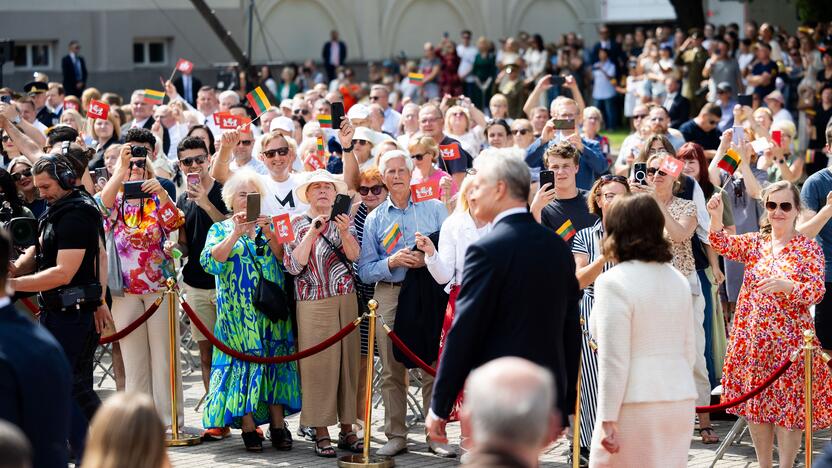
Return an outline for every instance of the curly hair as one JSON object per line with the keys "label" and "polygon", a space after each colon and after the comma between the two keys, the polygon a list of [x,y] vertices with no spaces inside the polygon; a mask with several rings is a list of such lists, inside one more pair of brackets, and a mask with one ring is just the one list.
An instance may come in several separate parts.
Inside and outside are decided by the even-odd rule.
{"label": "curly hair", "polygon": [[548,168],[548,162],[550,157],[555,157],[565,159],[571,159],[575,165],[579,165],[580,154],[576,147],[566,140],[549,147],[545,152],[544,157],[544,166]]}
{"label": "curly hair", "polygon": [[606,237],[602,244],[603,252],[619,262],[634,260],[648,262],[668,263],[672,260],[671,244],[664,236],[665,219],[657,203],[653,197],[647,194],[637,194],[620,197],[612,204],[604,219]]}

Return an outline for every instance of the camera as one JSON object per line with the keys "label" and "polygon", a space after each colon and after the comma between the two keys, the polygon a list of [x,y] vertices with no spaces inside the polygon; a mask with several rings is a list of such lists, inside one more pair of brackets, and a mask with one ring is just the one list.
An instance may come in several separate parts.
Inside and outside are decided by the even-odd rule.
{"label": "camera", "polygon": [[27,217],[13,217],[13,211],[9,202],[0,196],[0,226],[8,232],[12,240],[13,246],[18,247],[28,247],[34,245],[37,239],[38,227],[38,223],[36,219]]}
{"label": "camera", "polygon": [[148,153],[148,151],[146,147],[133,145],[132,147],[131,145],[131,157],[136,158],[146,158]]}

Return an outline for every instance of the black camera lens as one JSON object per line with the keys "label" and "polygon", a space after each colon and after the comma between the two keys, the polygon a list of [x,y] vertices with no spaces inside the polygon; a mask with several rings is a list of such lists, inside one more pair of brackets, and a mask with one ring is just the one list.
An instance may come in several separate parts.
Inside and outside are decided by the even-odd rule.
{"label": "black camera lens", "polygon": [[11,237],[12,241],[15,246],[27,247],[35,244],[37,237],[37,221],[33,218],[14,218],[6,226]]}
{"label": "black camera lens", "polygon": [[131,146],[131,157],[138,158],[143,158],[147,157],[148,152],[147,148],[146,148],[142,146]]}

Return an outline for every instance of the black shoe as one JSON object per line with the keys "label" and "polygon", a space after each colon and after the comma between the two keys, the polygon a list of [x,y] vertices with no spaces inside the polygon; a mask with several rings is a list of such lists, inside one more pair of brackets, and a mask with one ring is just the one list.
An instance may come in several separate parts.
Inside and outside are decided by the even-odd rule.
{"label": "black shoe", "polygon": [[270,427],[269,431],[272,445],[276,450],[283,451],[290,451],[293,445],[293,441],[291,432],[288,428],[288,424],[285,422],[283,428]]}
{"label": "black shoe", "polygon": [[250,432],[243,432],[242,437],[245,447],[247,451],[256,452],[263,452],[262,440],[255,430]]}

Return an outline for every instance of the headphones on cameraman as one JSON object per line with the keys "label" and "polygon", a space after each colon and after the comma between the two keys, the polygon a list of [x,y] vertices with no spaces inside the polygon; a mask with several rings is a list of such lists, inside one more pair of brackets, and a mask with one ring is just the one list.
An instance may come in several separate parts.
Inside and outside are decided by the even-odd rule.
{"label": "headphones on cameraman", "polygon": [[[53,179],[57,181],[60,187],[65,190],[72,190],[75,186],[77,178],[74,172],[68,163],[55,155],[45,155],[41,157],[50,163],[48,170]],[[71,142],[65,140],[62,144],[62,154],[65,158],[69,149]]]}

